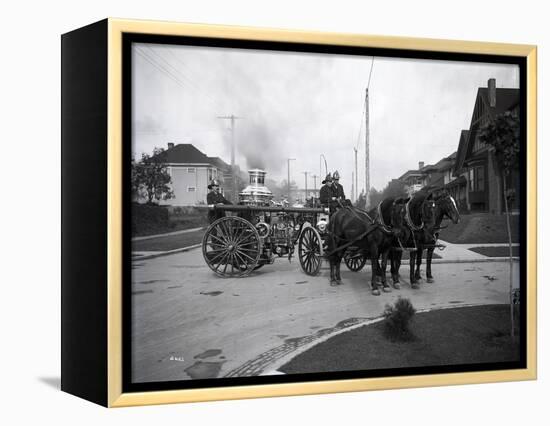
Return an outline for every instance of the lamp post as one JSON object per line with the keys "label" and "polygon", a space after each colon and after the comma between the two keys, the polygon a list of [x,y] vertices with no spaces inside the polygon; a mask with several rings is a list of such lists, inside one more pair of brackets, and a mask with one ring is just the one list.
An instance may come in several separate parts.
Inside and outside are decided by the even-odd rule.
{"label": "lamp post", "polygon": [[307,202],[307,177],[309,172],[307,171],[303,171],[305,172],[301,172],[305,175],[305,191],[304,202]]}
{"label": "lamp post", "polygon": [[287,158],[287,192],[288,190],[287,199],[290,204],[291,195],[290,182],[290,161],[294,161],[297,159],[293,158]]}
{"label": "lamp post", "polygon": [[324,176],[323,175],[322,173],[321,160],[322,159],[324,160],[325,168],[325,177],[328,173],[328,171],[327,162],[325,156],[322,154],[320,154],[320,177]]}

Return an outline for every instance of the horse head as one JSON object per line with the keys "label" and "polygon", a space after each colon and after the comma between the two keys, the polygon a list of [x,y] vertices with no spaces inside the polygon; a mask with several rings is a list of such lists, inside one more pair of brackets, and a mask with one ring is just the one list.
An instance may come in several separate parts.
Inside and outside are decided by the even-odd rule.
{"label": "horse head", "polygon": [[460,215],[455,199],[451,195],[447,193],[446,195],[438,200],[437,201],[438,208],[441,209],[442,214],[450,219],[454,224],[458,224],[460,220]]}
{"label": "horse head", "polygon": [[436,229],[436,203],[432,195],[430,194],[425,199],[421,206],[421,215],[424,225],[422,230],[423,234],[423,240],[430,244],[435,244],[436,240],[435,234],[437,230]]}

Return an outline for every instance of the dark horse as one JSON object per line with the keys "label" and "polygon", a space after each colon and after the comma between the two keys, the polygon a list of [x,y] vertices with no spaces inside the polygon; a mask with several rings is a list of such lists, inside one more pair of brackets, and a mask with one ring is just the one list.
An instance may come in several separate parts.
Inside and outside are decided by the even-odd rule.
{"label": "dark horse", "polygon": [[373,295],[381,295],[378,286],[378,281],[381,281],[383,291],[387,292],[391,291],[382,272],[379,260],[380,256],[386,260],[393,238],[393,233],[384,229],[382,225],[372,220],[370,216],[363,211],[350,207],[345,207],[338,210],[331,216],[328,228],[329,233],[327,252],[327,257],[330,263],[331,273],[331,285],[341,284],[340,265],[346,248],[353,244],[362,251],[364,256],[371,259],[371,290]]}
{"label": "dark horse", "polygon": [[[409,250],[410,256],[410,284],[413,289],[419,289],[418,281],[420,278],[420,268],[422,260],[422,253],[425,246],[434,246],[436,242],[435,231],[435,202],[431,192],[422,190],[415,194],[405,202],[405,222],[410,231],[408,239],[399,241]],[[398,268],[401,263],[402,251],[394,249],[390,254],[393,262],[395,262]]]}
{"label": "dark horse", "polygon": [[408,241],[411,237],[411,230],[406,226],[405,219],[405,204],[408,199],[392,197],[387,197],[379,203],[377,207],[368,212],[382,227],[388,238],[383,242],[381,266],[381,279],[384,286],[386,279],[386,270],[388,258],[390,261],[390,269],[393,287],[397,289],[400,289],[399,276],[400,258],[391,255],[391,253],[400,247],[403,241]]}
{"label": "dark horse", "polygon": [[[439,234],[439,230],[444,228],[441,225],[444,218],[450,219],[454,224],[458,224],[460,220],[460,214],[458,210],[456,202],[453,197],[449,194],[447,190],[439,188],[428,188],[435,202],[435,217],[434,232],[435,240],[437,241]],[[425,247],[427,251],[426,262],[426,279],[429,284],[434,282],[431,269],[433,254],[436,245],[435,241],[434,244]],[[420,257],[423,253],[419,253]]]}

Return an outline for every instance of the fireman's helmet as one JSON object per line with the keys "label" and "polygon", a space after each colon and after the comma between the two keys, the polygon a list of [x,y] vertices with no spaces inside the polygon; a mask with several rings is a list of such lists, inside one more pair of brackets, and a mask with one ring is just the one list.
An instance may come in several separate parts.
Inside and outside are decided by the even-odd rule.
{"label": "fireman's helmet", "polygon": [[327,182],[332,182],[332,177],[330,173],[328,173],[325,178],[326,179],[322,181],[322,184],[329,183]]}
{"label": "fireman's helmet", "polygon": [[337,171],[336,170],[333,174],[333,179],[335,180],[339,180],[340,176],[339,177],[339,172]]}
{"label": "fireman's helmet", "polygon": [[220,185],[218,180],[217,179],[213,179],[208,186],[208,189],[212,189],[214,187],[219,187]]}

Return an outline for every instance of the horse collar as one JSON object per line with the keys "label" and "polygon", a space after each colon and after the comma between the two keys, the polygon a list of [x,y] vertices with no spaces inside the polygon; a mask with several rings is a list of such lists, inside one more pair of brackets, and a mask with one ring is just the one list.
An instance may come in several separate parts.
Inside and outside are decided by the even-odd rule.
{"label": "horse collar", "polygon": [[411,202],[412,198],[408,201],[405,206],[406,213],[405,215],[405,219],[410,228],[414,231],[418,231],[422,230],[424,226],[424,222],[422,220],[420,225],[415,225],[412,220],[410,216],[409,203]]}
{"label": "horse collar", "polygon": [[378,221],[379,223],[382,227],[383,231],[387,233],[391,233],[392,232],[391,227],[387,226],[385,223],[383,218],[381,206],[382,202],[381,201],[378,205],[377,209],[378,211]]}

